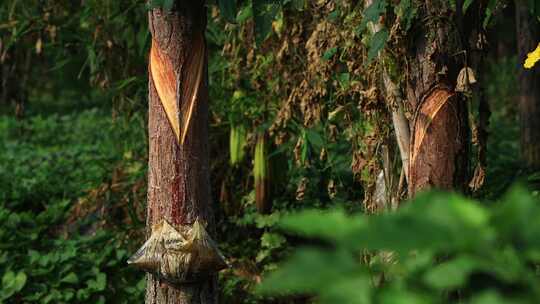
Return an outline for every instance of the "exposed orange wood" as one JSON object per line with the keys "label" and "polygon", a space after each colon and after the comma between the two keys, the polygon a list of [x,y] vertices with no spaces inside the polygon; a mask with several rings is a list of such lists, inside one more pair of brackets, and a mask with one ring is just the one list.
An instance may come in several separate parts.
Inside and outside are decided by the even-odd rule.
{"label": "exposed orange wood", "polygon": [[184,142],[189,128],[192,115],[195,110],[195,105],[198,99],[199,90],[203,81],[205,59],[206,57],[206,47],[203,35],[196,35],[193,39],[193,43],[191,47],[191,52],[186,66],[183,70],[182,93],[182,98],[181,102],[183,111],[182,127],[182,132],[180,142],[182,145]]}
{"label": "exposed orange wood", "polygon": [[414,130],[414,141],[412,146],[411,155],[411,166],[414,166],[415,161],[418,154],[422,146],[423,140],[430,125],[432,120],[436,117],[437,114],[450,98],[453,94],[449,91],[445,89],[437,89],[430,94],[422,105],[419,111],[416,124]]}
{"label": "exposed orange wood", "polygon": [[154,40],[152,40],[152,45],[150,53],[150,66],[151,76],[163,107],[177,139],[178,141],[180,137],[179,107],[178,109],[176,86],[177,80],[172,66],[172,62],[163,54]]}

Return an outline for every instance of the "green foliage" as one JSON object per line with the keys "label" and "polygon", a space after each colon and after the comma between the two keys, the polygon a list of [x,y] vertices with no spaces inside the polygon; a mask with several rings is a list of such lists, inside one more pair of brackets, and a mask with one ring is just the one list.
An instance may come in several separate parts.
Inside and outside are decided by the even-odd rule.
{"label": "green foliage", "polygon": [[529,9],[530,9],[531,13],[535,16],[540,17],[540,1],[538,0],[527,0]]}
{"label": "green foliage", "polygon": [[9,271],[3,274],[2,281],[2,288],[0,291],[0,300],[5,300],[9,298],[14,294],[22,290],[27,280],[27,275],[23,272],[18,272],[16,275],[13,271]]}
{"label": "green foliage", "polygon": [[253,15],[255,26],[255,40],[258,46],[267,38],[270,33],[272,29],[272,23],[275,19],[280,9],[280,5],[278,2],[271,0],[252,0],[252,7]]}
{"label": "green foliage", "polygon": [[246,130],[244,126],[240,125],[241,126],[235,126],[231,127],[230,134],[229,146],[230,160],[231,165],[235,166],[239,164],[244,158],[245,153],[246,137]]}
{"label": "green foliage", "polygon": [[[44,113],[21,121],[5,116],[0,116],[0,137],[5,146],[0,152],[0,242],[0,275],[2,282],[0,289],[0,303],[101,303],[108,302],[127,303],[138,302],[142,298],[145,284],[144,276],[137,275],[135,270],[125,267],[129,249],[136,245],[128,241],[127,234],[132,226],[122,224],[122,229],[103,229],[98,226],[100,222],[111,221],[98,211],[80,214],[76,221],[72,220],[78,207],[84,200],[92,202],[87,208],[94,210],[100,203],[98,197],[86,196],[110,178],[110,168],[115,166],[120,160],[128,162],[130,177],[122,181],[128,184],[144,176],[144,172],[135,169],[135,162],[124,158],[129,152],[132,158],[145,152],[144,133],[144,129],[132,128],[138,118],[132,118],[131,123],[111,122],[110,113],[94,110],[82,111],[78,114],[65,113],[61,115]],[[118,205],[116,194],[110,190],[107,195],[111,198],[103,205],[118,211],[126,207]]]}
{"label": "green foliage", "polygon": [[359,28],[359,32],[363,32],[366,28],[368,23],[371,22],[375,22],[373,23],[379,22],[380,17],[386,10],[387,5],[386,1],[382,0],[376,0],[371,3],[371,5],[366,8],[363,13],[363,18]]}
{"label": "green foliage", "polygon": [[416,16],[417,12],[417,8],[413,5],[411,0],[401,0],[394,10],[396,14],[401,21],[401,24],[406,32],[411,28],[412,24],[413,21]]}
{"label": "green foliage", "polygon": [[236,0],[217,0],[219,6],[220,12],[228,22],[235,22],[236,18],[237,10],[237,5]]}
{"label": "green foliage", "polygon": [[174,5],[175,0],[149,0],[147,3],[147,7],[148,9],[161,8],[165,11],[171,11]]}
{"label": "green foliage", "polygon": [[[139,108],[139,101],[146,96],[146,78],[143,76],[147,66],[139,64],[145,61],[150,39],[147,28],[146,11],[144,7],[146,0],[128,1],[104,0],[92,0],[80,2],[66,1],[2,1],[0,5],[1,56],[0,64],[11,72],[2,74],[3,81],[7,81],[8,85],[4,86],[6,102],[17,103],[26,103],[28,99],[42,100],[43,95],[65,95],[74,91],[82,97],[80,92],[89,92],[97,88],[106,99],[113,101],[117,109],[133,111]],[[164,4],[175,2],[171,0],[154,0]]]}
{"label": "green foliage", "polygon": [[388,39],[389,33],[389,31],[385,28],[384,28],[374,34],[370,41],[367,60],[368,60],[367,63],[370,63],[379,53],[384,47]]}
{"label": "green foliage", "polygon": [[258,289],[261,293],[269,295],[312,295],[321,303],[395,303],[391,299],[401,298],[400,303],[442,303],[458,301],[465,303],[534,303],[540,295],[540,278],[537,274],[540,249],[538,238],[540,231],[540,202],[521,187],[514,187],[500,202],[488,207],[458,195],[434,192],[421,195],[396,212],[374,216],[358,215],[347,216],[342,210],[316,211],[306,211],[285,216],[278,225],[290,233],[306,238],[322,240],[332,245],[321,247],[307,247],[296,252],[276,271],[270,274]]}

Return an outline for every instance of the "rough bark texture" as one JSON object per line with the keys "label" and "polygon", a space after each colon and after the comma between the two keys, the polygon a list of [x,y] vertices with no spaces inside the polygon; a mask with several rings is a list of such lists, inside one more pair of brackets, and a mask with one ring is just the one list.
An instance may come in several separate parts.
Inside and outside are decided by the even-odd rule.
{"label": "rough bark texture", "polygon": [[[518,82],[520,86],[519,91],[519,109],[521,140],[521,153],[528,166],[535,168],[540,168],[540,69],[536,66],[531,69],[524,69],[520,66],[520,70]],[[540,32],[538,23],[529,11],[525,1],[516,1],[517,44],[520,62],[523,62],[527,56],[527,54],[537,47]]]}
{"label": "rough bark texture", "polygon": [[[197,217],[208,223],[211,232],[213,220],[210,197],[208,141],[208,98],[207,81],[205,75],[199,89],[198,99],[193,111],[191,124],[184,143],[180,145],[163,108],[150,72],[149,79],[149,152],[148,193],[147,226],[148,228],[164,219],[174,226],[192,224]],[[159,47],[162,54],[168,58],[173,67],[177,90],[183,89],[186,78],[194,72],[190,70],[190,57],[199,52],[205,52],[204,48],[195,49],[193,41],[203,38],[206,22],[206,13],[203,1],[177,1],[171,12],[165,12],[158,8],[149,11],[149,26],[153,39],[153,47]],[[216,275],[211,275],[200,283],[188,284],[175,289],[151,275],[148,275],[147,284],[146,303],[166,304],[173,303],[217,303],[217,286]],[[179,105],[180,112],[185,111],[184,105]],[[207,67],[205,63],[204,70],[206,74]]]}
{"label": "rough bark texture", "polygon": [[467,111],[464,99],[454,92],[455,82],[460,69],[464,64],[463,56],[456,56],[462,49],[462,37],[456,24],[456,17],[449,6],[449,2],[444,0],[425,1],[420,8],[420,15],[425,22],[418,28],[414,29],[416,33],[415,39],[411,42],[410,57],[410,72],[408,76],[407,95],[408,103],[414,114],[411,124],[411,132],[409,176],[409,195],[412,196],[420,190],[432,187],[446,189],[463,189],[468,171],[468,136]]}

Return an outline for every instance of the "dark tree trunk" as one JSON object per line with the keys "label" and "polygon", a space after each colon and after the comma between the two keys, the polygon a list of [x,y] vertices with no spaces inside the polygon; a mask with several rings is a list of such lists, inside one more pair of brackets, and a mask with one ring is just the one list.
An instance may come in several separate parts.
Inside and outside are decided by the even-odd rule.
{"label": "dark tree trunk", "polygon": [[540,168],[540,69],[536,66],[531,69],[524,69],[521,65],[527,56],[527,54],[537,47],[540,32],[538,22],[532,15],[529,10],[525,1],[516,1],[516,29],[517,45],[519,54],[520,70],[518,81],[519,85],[519,105],[521,152],[524,159],[529,167],[536,168]]}
{"label": "dark tree trunk", "polygon": [[[204,35],[206,23],[206,11],[203,1],[176,1],[172,11],[165,11],[159,8],[153,9],[149,12],[149,26],[152,36],[152,52],[158,52],[164,66],[154,66],[149,69],[149,154],[147,228],[151,227],[164,219],[177,228],[181,225],[190,225],[198,218],[209,224],[209,231],[213,231],[213,216],[211,208],[209,173],[208,134],[208,103],[206,51],[204,41]],[[148,275],[147,284],[146,303],[166,304],[173,303],[217,303],[217,281],[215,275],[210,275],[207,279],[197,283],[186,284],[179,288],[171,286],[152,275]],[[172,82],[160,85],[168,85],[174,88],[178,103],[176,117],[180,117],[191,108],[183,104],[184,100],[178,96],[189,90],[186,84],[195,84],[188,78],[197,74],[196,67],[191,62],[194,56],[204,56],[203,76],[198,87],[197,99],[191,117],[191,125],[186,134],[184,143],[180,144],[179,135],[173,129],[171,120],[166,113],[156,85],[159,81],[164,82],[163,74],[167,72],[165,79]],[[150,65],[157,63],[152,58]],[[152,74],[157,68],[159,73]]]}
{"label": "dark tree trunk", "polygon": [[454,91],[457,76],[464,63],[464,56],[459,54],[462,49],[463,39],[457,26],[456,17],[446,0],[425,1],[419,9],[419,15],[422,22],[418,28],[413,29],[415,37],[411,44],[409,55],[410,68],[407,86],[407,97],[410,108],[414,114],[411,122],[411,134],[409,176],[409,195],[413,196],[420,190],[433,187],[444,189],[461,189],[465,186],[468,169],[468,133],[467,110],[466,105],[462,97]]}

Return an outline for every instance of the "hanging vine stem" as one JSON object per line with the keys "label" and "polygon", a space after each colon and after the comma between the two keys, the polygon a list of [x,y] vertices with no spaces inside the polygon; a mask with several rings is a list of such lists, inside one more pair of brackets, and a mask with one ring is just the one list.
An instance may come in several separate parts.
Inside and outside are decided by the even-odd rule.
{"label": "hanging vine stem", "polygon": [[[382,66],[382,77],[387,101],[389,105],[392,116],[392,122],[399,150],[402,163],[402,169],[404,172],[405,177],[408,181],[409,156],[410,138],[409,122],[405,115],[403,107],[403,99],[398,87],[391,78],[386,67]],[[394,189],[392,179],[389,175],[391,163],[388,157],[383,158],[385,176],[386,184],[385,182],[386,191],[391,193]],[[382,25],[378,22],[376,23],[371,23],[367,26],[371,33],[376,33],[382,29]],[[365,0],[365,8],[368,8],[373,2],[372,0]],[[399,197],[400,187],[395,190],[399,193],[395,196]],[[389,203],[395,199],[391,199],[386,203]]]}

